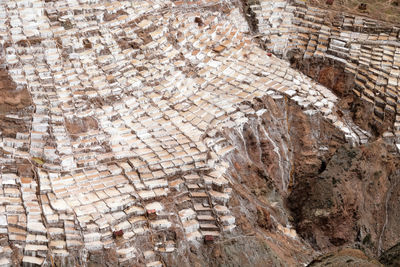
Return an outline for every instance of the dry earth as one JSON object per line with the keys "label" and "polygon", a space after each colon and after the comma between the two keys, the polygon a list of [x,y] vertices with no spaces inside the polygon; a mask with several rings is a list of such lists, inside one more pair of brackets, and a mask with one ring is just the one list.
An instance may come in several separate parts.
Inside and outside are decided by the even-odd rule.
{"label": "dry earth", "polygon": [[[375,19],[394,23],[399,25],[400,21],[400,2],[397,0],[334,0],[332,5],[327,4],[330,0],[308,0],[309,4],[327,9],[354,14],[366,16]],[[360,10],[360,4],[364,4],[362,3],[367,4],[366,10]]]}

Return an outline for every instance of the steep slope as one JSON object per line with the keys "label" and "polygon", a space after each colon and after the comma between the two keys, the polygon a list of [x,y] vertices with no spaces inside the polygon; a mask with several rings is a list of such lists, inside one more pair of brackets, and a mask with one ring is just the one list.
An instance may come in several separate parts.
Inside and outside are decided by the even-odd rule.
{"label": "steep slope", "polygon": [[399,159],[388,152],[384,143],[379,140],[370,144],[355,148],[343,146],[339,148],[327,164],[326,169],[319,174],[300,177],[289,198],[289,206],[294,214],[298,231],[318,249],[348,244],[365,249],[371,255],[377,256],[384,250],[392,246],[397,242],[400,235],[399,226],[396,221],[399,205],[397,198],[400,189],[398,182],[400,178],[397,170],[399,166]]}
{"label": "steep slope", "polygon": [[323,255],[312,261],[308,266],[311,267],[334,266],[348,266],[346,267],[354,266],[354,267],[358,266],[373,267],[382,266],[378,261],[368,257],[361,251],[354,249],[341,249],[339,251]]}
{"label": "steep slope", "polygon": [[379,261],[386,266],[394,267],[395,266],[399,266],[400,264],[400,243],[399,243],[394,246],[386,251],[380,256]]}
{"label": "steep slope", "polygon": [[[269,48],[264,39],[247,34],[249,30],[264,30],[255,21],[258,1],[251,1],[256,7],[235,6],[239,2],[216,0],[186,1],[152,0],[144,1],[69,1],[0,1],[1,82],[0,87],[0,234],[0,265],[115,266],[305,266],[322,254],[346,247],[360,248],[369,256],[375,257],[399,242],[398,209],[398,160],[392,138],[379,139],[386,128],[382,119],[375,126],[371,113],[394,108],[390,90],[384,106],[381,94],[376,96],[377,105],[368,106],[354,98],[341,98],[349,92],[352,80],[336,67],[320,66],[301,73],[287,62],[264,50]],[[367,258],[355,251],[340,252],[336,254],[339,262],[351,260],[361,263]],[[275,1],[278,12],[284,5],[289,16],[294,2],[296,8],[304,9],[304,1]],[[287,38],[280,18],[273,15],[271,21],[278,37]],[[389,48],[391,63],[397,63],[396,50]],[[240,10],[251,13],[242,17]]]}

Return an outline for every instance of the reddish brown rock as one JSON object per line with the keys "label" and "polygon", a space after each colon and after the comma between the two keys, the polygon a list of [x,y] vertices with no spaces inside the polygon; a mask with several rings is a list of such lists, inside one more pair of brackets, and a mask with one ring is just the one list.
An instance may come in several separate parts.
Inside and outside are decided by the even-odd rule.
{"label": "reddish brown rock", "polygon": [[347,146],[340,147],[330,160],[324,172],[312,176],[298,177],[297,181],[289,198],[289,206],[294,213],[297,229],[303,237],[313,243],[316,248],[322,249],[334,246],[359,243],[371,255],[377,255],[382,249],[386,249],[395,244],[400,233],[400,227],[393,221],[400,207],[394,196],[400,192],[400,187],[397,182],[400,177],[396,171],[399,167],[399,159],[388,152],[384,143],[379,141],[357,148],[351,148]]}

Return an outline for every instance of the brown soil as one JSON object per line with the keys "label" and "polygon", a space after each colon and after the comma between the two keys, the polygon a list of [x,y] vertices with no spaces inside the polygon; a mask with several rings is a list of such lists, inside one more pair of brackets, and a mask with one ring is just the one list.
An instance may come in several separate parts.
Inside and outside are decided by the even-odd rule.
{"label": "brown soil", "polygon": [[120,16],[124,15],[128,15],[128,13],[126,13],[126,12],[122,10],[118,10],[117,12],[112,14],[107,12],[104,13],[104,21],[110,21],[115,19]]}
{"label": "brown soil", "polygon": [[[400,187],[397,182],[400,177],[395,171],[399,166],[400,162],[398,158],[389,153],[383,141],[378,140],[370,144],[352,149],[346,145],[339,148],[329,162],[325,170],[319,174],[298,177],[291,195],[288,200],[288,204],[294,215],[297,231],[307,240],[314,244],[315,248],[321,249],[349,244],[361,246],[368,254],[376,256],[379,248],[386,249],[396,243],[400,234],[400,229],[392,219],[396,218],[400,205],[394,196],[399,193]],[[378,244],[382,238],[382,247]]]}
{"label": "brown soil", "polygon": [[115,95],[110,95],[112,96],[102,97],[95,97],[88,99],[92,108],[93,109],[100,108],[104,106],[105,105],[111,105],[119,100],[119,97]]}
{"label": "brown soil", "polygon": [[3,115],[0,115],[0,133],[1,131],[3,137],[6,137],[15,138],[17,133],[19,132],[21,133],[25,133],[29,132],[29,127],[24,121],[15,119],[7,118]]}
{"label": "brown soil", "polygon": [[[320,7],[325,9],[329,9],[337,11],[350,13],[358,15],[370,17],[370,18],[400,24],[400,2],[397,0],[334,0],[332,5],[327,5],[327,0],[309,0],[309,4]],[[362,3],[366,3],[366,10],[362,10],[359,8]]]}
{"label": "brown soil", "polygon": [[0,131],[2,136],[5,137],[15,138],[18,132],[25,133],[29,131],[29,127],[24,120],[18,118],[14,118],[6,117],[7,114],[12,114],[21,115],[24,117],[29,117],[31,111],[28,109],[32,109],[32,102],[31,97],[26,87],[18,88],[9,75],[6,69],[0,67]]}
{"label": "brown soil", "polygon": [[303,59],[303,54],[296,51],[291,51],[287,56],[291,63],[291,67],[299,70],[316,81],[329,88],[339,96],[343,96],[350,93],[354,86],[354,75],[344,71],[345,67],[341,64],[328,59],[323,59],[323,60],[314,58],[308,59]]}
{"label": "brown soil", "polygon": [[386,131],[392,127],[395,118],[394,115],[386,111],[385,110],[385,115],[384,120],[377,120],[374,115],[374,106],[373,104],[359,98],[353,94],[349,94],[342,97],[337,105],[338,109],[342,111],[347,114],[356,125],[369,132],[376,138],[380,137]]}
{"label": "brown soil", "polygon": [[[143,45],[145,45],[153,41],[152,37],[151,37],[150,33],[156,30],[157,28],[157,27],[153,25],[148,28],[143,30],[144,29],[139,29],[134,32],[138,35],[138,37],[143,40]],[[134,43],[133,45],[135,45]]]}
{"label": "brown soil", "polygon": [[383,254],[380,256],[379,261],[386,266],[395,267],[400,266],[400,243],[397,244],[388,250]]}
{"label": "brown soil", "polygon": [[33,177],[33,174],[32,165],[28,160],[24,159],[21,163],[17,165],[17,172],[20,177]]}
{"label": "brown soil", "polygon": [[311,262],[308,266],[311,267],[334,266],[359,266],[368,267],[383,266],[379,262],[366,256],[362,251],[354,249],[346,248],[340,250],[336,252],[329,253],[321,256]]}
{"label": "brown soil", "polygon": [[79,134],[84,133],[90,130],[94,130],[98,129],[98,124],[96,120],[92,117],[87,117],[81,118],[75,117],[71,120],[66,120],[65,124],[68,132],[72,135],[76,135]]}
{"label": "brown soil", "polygon": [[325,66],[321,68],[318,79],[317,81],[323,85],[329,88],[332,88],[333,91],[339,95],[343,95],[345,94],[347,90],[346,85],[346,74],[344,73],[342,68],[336,68],[333,66]]}
{"label": "brown soil", "polygon": [[0,114],[7,112],[14,111],[18,111],[22,109],[31,105],[32,103],[30,95],[26,88],[17,88],[15,83],[13,82],[6,69],[0,67]]}

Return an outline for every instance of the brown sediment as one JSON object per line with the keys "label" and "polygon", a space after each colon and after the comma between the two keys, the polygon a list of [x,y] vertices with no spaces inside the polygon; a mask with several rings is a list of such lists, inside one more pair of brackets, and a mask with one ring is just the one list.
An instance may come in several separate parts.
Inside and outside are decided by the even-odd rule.
{"label": "brown sediment", "polygon": [[70,120],[66,120],[65,124],[68,132],[72,135],[76,135],[82,133],[84,133],[90,130],[94,130],[98,129],[98,124],[96,120],[92,117],[86,117],[82,118],[74,117],[74,118]]}
{"label": "brown sediment", "polygon": [[15,83],[10,76],[6,68],[0,68],[0,114],[3,114],[7,112],[16,112],[21,110],[31,105],[32,101],[29,92],[25,86],[17,87]]}

